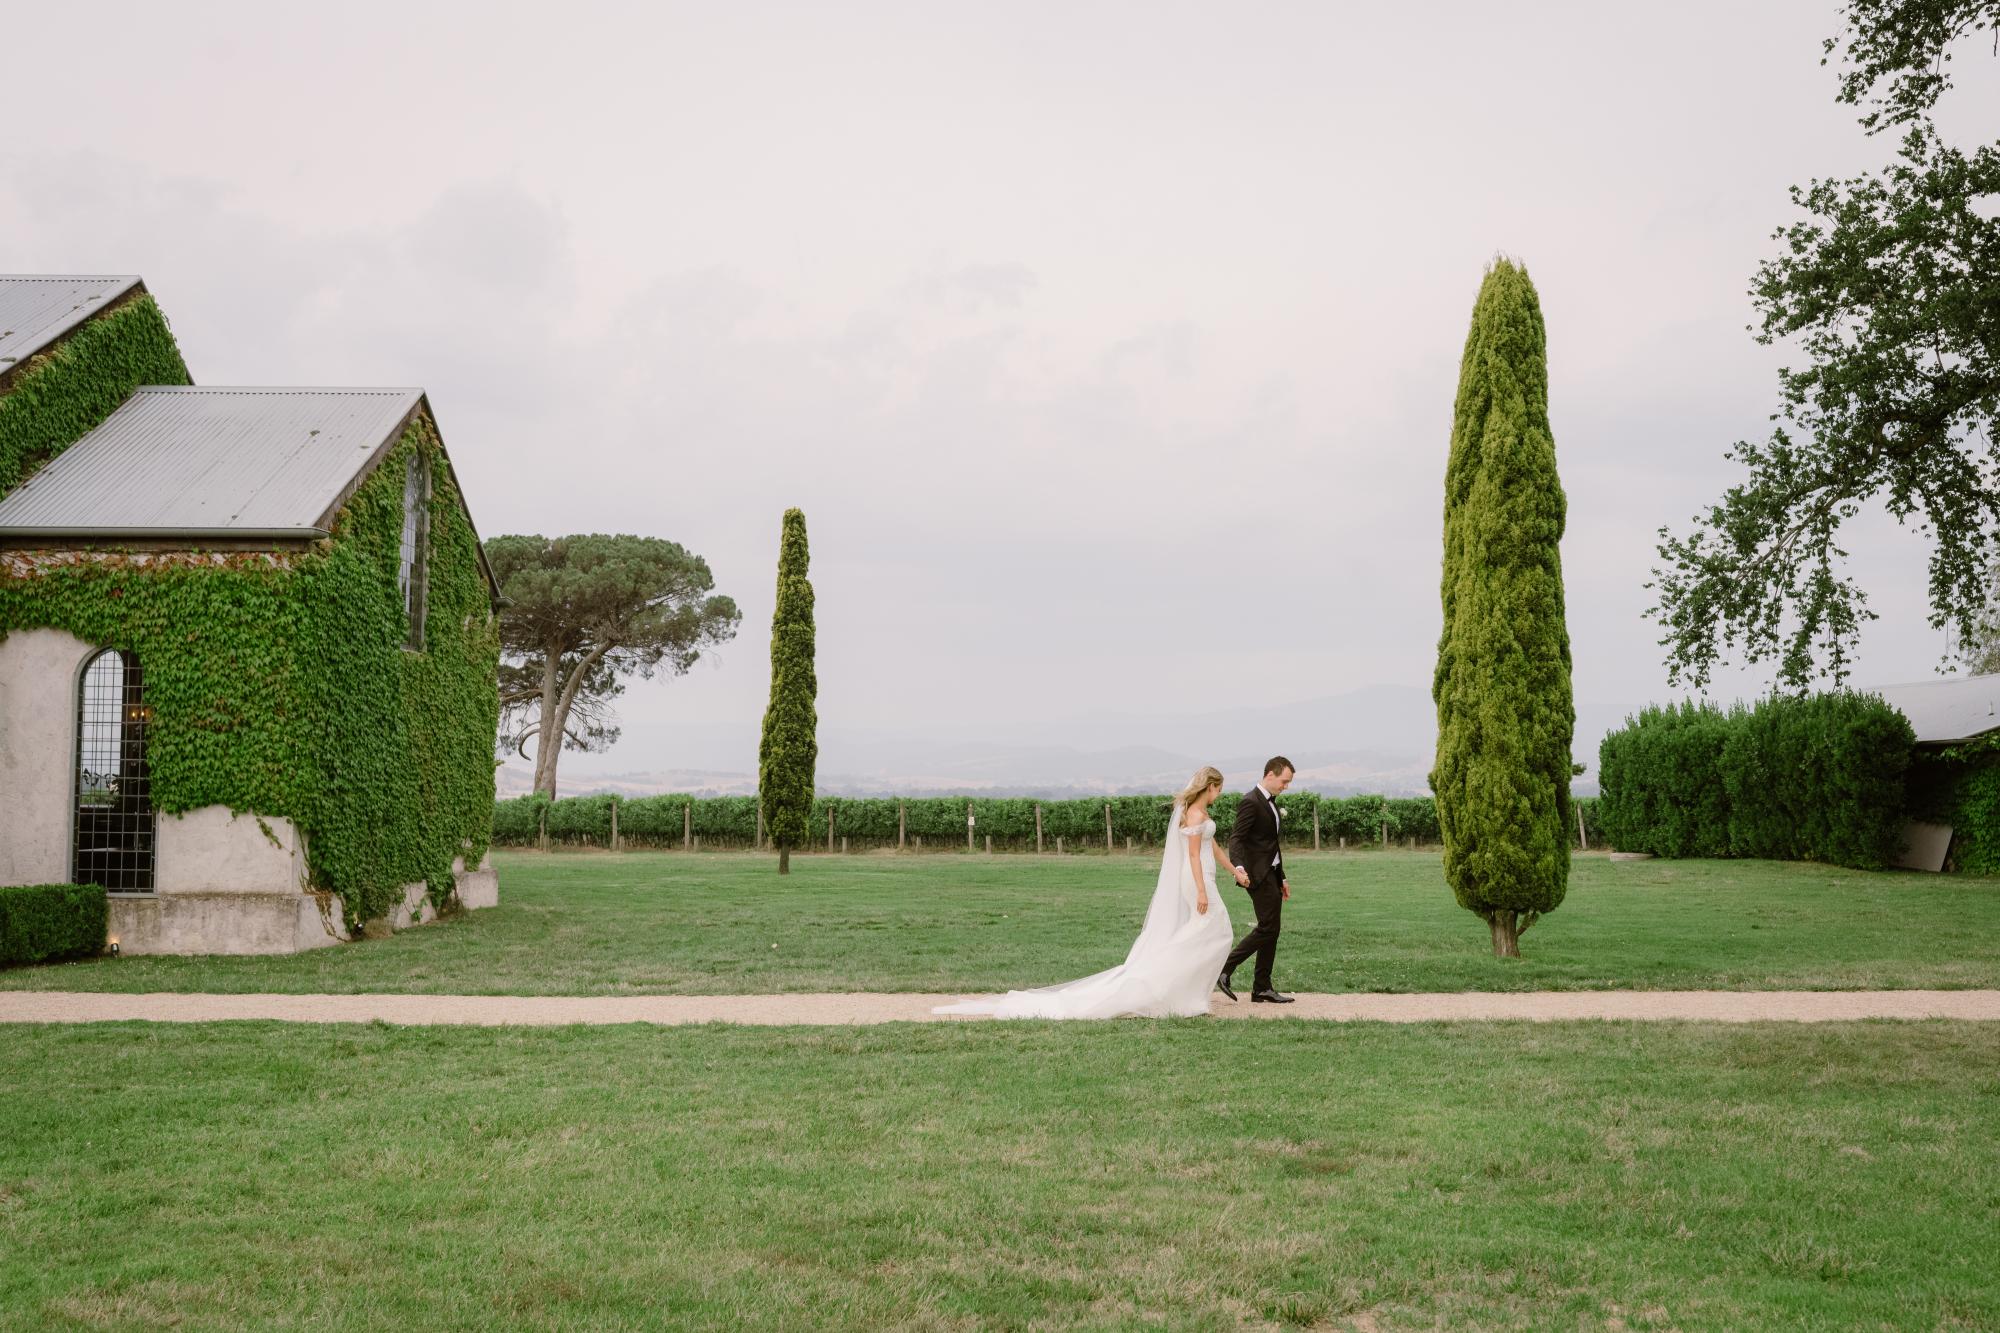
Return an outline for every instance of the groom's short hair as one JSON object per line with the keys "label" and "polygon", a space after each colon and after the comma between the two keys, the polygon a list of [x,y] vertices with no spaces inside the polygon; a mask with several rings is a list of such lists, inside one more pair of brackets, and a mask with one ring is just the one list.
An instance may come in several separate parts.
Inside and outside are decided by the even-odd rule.
{"label": "groom's short hair", "polygon": [[1295,766],[1286,758],[1282,756],[1276,756],[1267,761],[1263,771],[1266,776],[1290,770],[1295,771]]}

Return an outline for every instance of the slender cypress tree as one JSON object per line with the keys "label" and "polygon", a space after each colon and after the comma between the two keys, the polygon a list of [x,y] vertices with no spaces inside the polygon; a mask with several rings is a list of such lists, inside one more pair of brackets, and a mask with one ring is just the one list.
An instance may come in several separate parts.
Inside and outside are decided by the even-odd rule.
{"label": "slender cypress tree", "polygon": [[768,835],[779,852],[779,874],[789,874],[789,851],[806,843],[813,796],[817,753],[814,594],[808,578],[809,554],[804,514],[794,507],[784,512],[771,645],[771,690],[760,743],[759,796]]}
{"label": "slender cypress tree", "polygon": [[1437,763],[1430,777],[1442,833],[1445,875],[1460,904],[1489,922],[1495,956],[1519,956],[1518,935],[1562,901],[1568,883],[1574,705],[1559,548],[1567,514],[1548,417],[1545,330],[1537,295],[1525,269],[1501,258],[1484,277],[1464,350],[1446,475],[1442,591],[1443,625],[1434,680],[1438,725]]}

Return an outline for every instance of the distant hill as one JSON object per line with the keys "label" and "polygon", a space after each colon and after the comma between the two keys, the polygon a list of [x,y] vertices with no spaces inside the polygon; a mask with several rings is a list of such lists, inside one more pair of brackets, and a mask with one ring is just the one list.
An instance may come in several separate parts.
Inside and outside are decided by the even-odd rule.
{"label": "distant hill", "polygon": [[[832,795],[981,793],[1057,797],[1096,794],[1153,793],[1176,789],[1200,763],[1216,764],[1236,788],[1254,783],[1266,758],[1282,752],[1298,766],[1300,787],[1329,794],[1423,795],[1436,737],[1433,706],[1425,690],[1380,685],[1291,704],[1210,711],[1177,718],[1105,713],[1081,718],[985,728],[963,725],[920,731],[823,731],[819,788]],[[684,728],[629,726],[619,754],[564,757],[562,790],[565,795],[610,791],[633,796],[675,791],[722,795],[754,791],[755,725],[706,723]],[[680,755],[685,766],[650,770],[612,769],[619,755],[646,752]],[[530,791],[533,777],[525,766],[508,765],[499,774],[503,796]]]}

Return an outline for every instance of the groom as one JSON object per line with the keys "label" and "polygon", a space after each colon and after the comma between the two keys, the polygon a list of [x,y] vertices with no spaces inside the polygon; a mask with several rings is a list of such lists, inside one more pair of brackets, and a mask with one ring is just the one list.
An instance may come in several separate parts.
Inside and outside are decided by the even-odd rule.
{"label": "groom", "polygon": [[1235,969],[1252,954],[1256,957],[1252,1002],[1291,1003],[1294,998],[1273,988],[1272,972],[1280,926],[1282,902],[1290,897],[1280,848],[1282,819],[1275,799],[1288,788],[1295,774],[1291,762],[1280,755],[1267,761],[1261,781],[1240,800],[1229,842],[1230,861],[1237,871],[1239,884],[1245,882],[1254,907],[1257,924],[1230,951],[1216,985],[1233,1001],[1237,998],[1230,980]]}

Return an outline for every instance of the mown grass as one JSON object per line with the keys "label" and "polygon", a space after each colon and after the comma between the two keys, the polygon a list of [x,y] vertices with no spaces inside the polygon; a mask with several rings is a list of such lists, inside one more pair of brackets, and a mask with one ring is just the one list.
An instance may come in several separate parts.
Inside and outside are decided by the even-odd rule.
{"label": "mown grass", "polygon": [[[498,855],[502,906],[391,938],[282,958],[130,958],[0,971],[0,988],[144,991],[592,994],[986,990],[1051,983],[1084,975],[1122,960],[1144,912],[1157,863],[1135,856],[805,856],[781,879],[771,858],[742,854],[514,853]],[[1524,935],[1522,960],[1494,960],[1485,925],[1454,903],[1433,853],[1374,852],[1296,856],[1276,975],[1281,986],[1308,991],[1421,991],[1624,988],[1831,989],[2000,986],[2000,881],[1765,862],[1576,862],[1568,901]],[[1246,896],[1226,887],[1224,900],[1240,934],[1252,920]]]}
{"label": "mown grass", "polygon": [[2000,1041],[1979,1024],[1701,1025],[1227,1025],[1181,1020],[1080,1025],[900,1025],[863,1029],[410,1029],[243,1024],[0,1029],[0,1326],[11,1328],[1060,1328],[1927,1329],[2000,1327]]}

